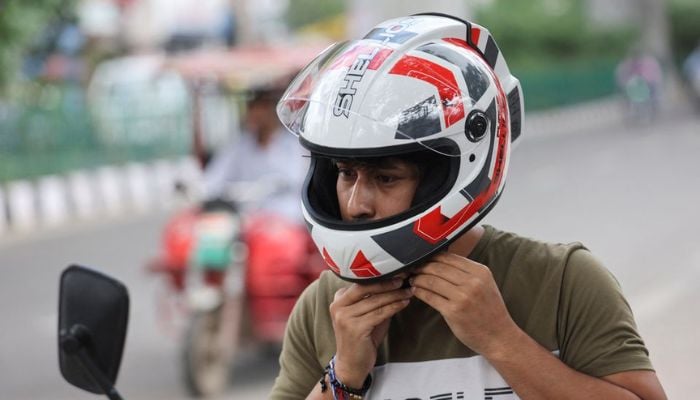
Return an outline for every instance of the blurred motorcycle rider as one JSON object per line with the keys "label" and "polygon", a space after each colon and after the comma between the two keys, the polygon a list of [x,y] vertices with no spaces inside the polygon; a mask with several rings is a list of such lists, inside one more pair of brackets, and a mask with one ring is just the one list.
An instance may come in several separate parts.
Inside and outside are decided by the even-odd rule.
{"label": "blurred motorcycle rider", "polygon": [[689,84],[692,98],[695,103],[696,109],[700,112],[700,41],[695,49],[688,55],[683,64],[683,73]]}
{"label": "blurred motorcycle rider", "polygon": [[248,98],[243,131],[240,136],[216,153],[204,172],[204,191],[205,199],[225,198],[230,186],[238,182],[267,182],[280,187],[271,189],[272,194],[255,206],[257,210],[273,213],[295,222],[302,222],[299,194],[309,161],[303,156],[307,153],[297,145],[295,138],[284,132],[275,111],[275,105],[282,93],[281,85],[272,85],[251,90]]}
{"label": "blurred motorcycle rider", "polygon": [[663,72],[658,60],[653,56],[645,52],[641,47],[638,46],[631,49],[629,56],[622,61],[616,68],[616,79],[618,86],[625,97],[629,113],[635,118],[642,118],[653,119],[658,111],[662,93],[663,81]]}

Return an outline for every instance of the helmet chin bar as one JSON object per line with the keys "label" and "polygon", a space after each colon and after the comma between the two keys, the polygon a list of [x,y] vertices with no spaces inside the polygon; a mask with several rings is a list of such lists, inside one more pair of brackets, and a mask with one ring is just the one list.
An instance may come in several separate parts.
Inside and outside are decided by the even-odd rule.
{"label": "helmet chin bar", "polygon": [[361,284],[369,284],[378,282],[393,278],[393,277],[402,273],[406,273],[411,274],[412,270],[421,266],[430,260],[434,256],[448,249],[451,244],[480,223],[485,216],[493,209],[500,198],[500,193],[486,209],[471,222],[458,234],[437,246],[419,258],[406,264],[391,272],[379,276],[366,278],[357,278],[340,274],[337,269],[330,268],[333,273],[341,279],[349,282]]}

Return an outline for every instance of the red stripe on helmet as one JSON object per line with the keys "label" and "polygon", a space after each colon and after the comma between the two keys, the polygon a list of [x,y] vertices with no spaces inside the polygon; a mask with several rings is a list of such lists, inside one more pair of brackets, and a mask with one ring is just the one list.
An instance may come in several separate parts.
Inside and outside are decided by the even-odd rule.
{"label": "red stripe on helmet", "polygon": [[[469,45],[464,39],[456,38],[443,38],[443,40],[454,45],[464,48],[478,55],[482,60],[487,61],[479,48],[475,48]],[[475,46],[478,46],[478,34],[476,37],[477,40],[473,40]],[[471,37],[474,39],[474,36]]]}
{"label": "red stripe on helmet", "polygon": [[475,49],[470,46],[464,39],[456,38],[443,38],[443,40],[449,43],[465,48],[469,50],[474,51]]}
{"label": "red stripe on helmet", "polygon": [[481,31],[479,28],[473,27],[472,26],[471,33],[471,42],[476,46],[478,46],[478,42],[479,42]]}
{"label": "red stripe on helmet", "polygon": [[376,52],[369,62],[367,69],[374,70],[378,69],[393,51],[390,49],[383,48],[383,49],[376,46],[364,45],[358,45],[347,51],[337,58],[330,67],[330,69],[336,69],[350,67],[357,60],[359,55],[369,55],[376,51]]}
{"label": "red stripe on helmet", "polygon": [[415,222],[413,229],[414,233],[431,244],[436,244],[458,229],[462,225],[471,218],[494,197],[501,185],[505,171],[505,159],[510,142],[508,125],[508,117],[506,96],[500,83],[494,73],[490,70],[497,89],[496,99],[498,106],[498,111],[497,115],[499,127],[497,133],[498,147],[491,174],[491,183],[489,187],[472,201],[450,218],[445,217],[441,211],[441,207],[436,208]]}
{"label": "red stripe on helmet", "polygon": [[389,72],[391,74],[401,75],[421,80],[430,84],[437,88],[443,108],[444,118],[446,127],[449,127],[463,118],[465,114],[461,93],[457,81],[453,72],[446,68],[438,64],[422,58],[407,55],[401,58],[392,68]]}
{"label": "red stripe on helmet", "polygon": [[340,270],[336,263],[334,262],[328,253],[325,247],[324,247],[322,251],[322,255],[324,260],[331,270],[337,274],[340,274]]}
{"label": "red stripe on helmet", "polygon": [[362,251],[359,251],[352,263],[350,269],[355,275],[361,278],[368,278],[380,276],[381,274],[372,264],[370,261],[368,261]]}
{"label": "red stripe on helmet", "polygon": [[368,69],[373,70],[377,70],[389,56],[393,51],[389,49],[382,49],[377,53],[371,61],[368,67]]}

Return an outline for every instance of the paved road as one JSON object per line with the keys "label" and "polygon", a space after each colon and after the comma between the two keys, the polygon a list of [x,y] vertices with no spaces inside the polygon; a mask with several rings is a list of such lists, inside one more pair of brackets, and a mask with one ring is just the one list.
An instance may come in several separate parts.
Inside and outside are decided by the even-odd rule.
{"label": "paved road", "polygon": [[[532,136],[520,145],[512,160],[510,181],[499,205],[485,223],[550,241],[583,241],[618,277],[631,303],[656,366],[670,398],[688,398],[689,393],[700,392],[700,382],[695,376],[695,361],[700,358],[700,344],[696,333],[700,326],[696,305],[700,304],[700,210],[700,119],[687,114],[649,127],[612,126],[593,132],[578,132],[575,122],[562,128],[562,135]],[[142,273],[142,264],[154,251],[164,216],[152,215],[72,226],[62,230],[20,238],[0,239],[0,398],[9,400],[30,399],[95,399],[63,383],[58,373],[55,341],[58,276],[63,267],[74,262],[95,266],[120,278],[129,286],[132,297],[132,319],[118,387],[128,399],[186,399],[178,374],[177,335],[156,323],[155,308],[158,281]],[[248,352],[239,360],[232,379],[234,388],[225,398],[238,399],[264,399],[276,371],[275,357]]]}

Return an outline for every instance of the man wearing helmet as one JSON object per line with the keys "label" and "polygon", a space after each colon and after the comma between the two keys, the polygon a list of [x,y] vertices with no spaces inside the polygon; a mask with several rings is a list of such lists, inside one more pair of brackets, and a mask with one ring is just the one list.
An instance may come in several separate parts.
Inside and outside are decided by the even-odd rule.
{"label": "man wearing helmet", "polygon": [[486,28],[444,15],[428,14],[387,21],[377,26],[362,40],[335,45],[318,56],[292,83],[278,105],[280,119],[313,155],[302,195],[303,212],[313,238],[330,269],[306,289],[291,315],[280,360],[281,370],[271,394],[272,399],[429,399],[560,398],[665,399],[629,309],[615,280],[581,244],[557,245],[539,242],[477,224],[496,203],[504,187],[511,146],[519,140],[523,106],[520,86]]}

